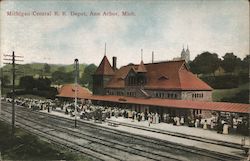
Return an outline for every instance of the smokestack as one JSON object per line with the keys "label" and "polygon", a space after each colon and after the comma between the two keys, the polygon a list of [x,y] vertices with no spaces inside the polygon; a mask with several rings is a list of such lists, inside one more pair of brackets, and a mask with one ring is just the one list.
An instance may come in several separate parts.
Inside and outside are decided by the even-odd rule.
{"label": "smokestack", "polygon": [[113,61],[113,66],[112,67],[114,71],[117,69],[117,57],[112,57]]}
{"label": "smokestack", "polygon": [[152,51],[152,63],[154,63],[154,51]]}

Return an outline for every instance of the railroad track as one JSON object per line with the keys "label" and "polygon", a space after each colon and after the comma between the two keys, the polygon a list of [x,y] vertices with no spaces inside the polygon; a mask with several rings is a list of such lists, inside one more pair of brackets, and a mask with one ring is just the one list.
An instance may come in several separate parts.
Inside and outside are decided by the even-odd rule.
{"label": "railroad track", "polygon": [[[125,148],[131,149],[138,154],[144,155],[147,154],[152,156],[154,156],[148,159],[153,159],[158,158],[158,160],[163,160],[162,156],[163,157],[166,157],[165,160],[166,160],[167,156],[171,156],[171,154],[163,155],[163,153],[167,153],[169,150],[182,151],[200,156],[205,156],[215,160],[241,160],[242,158],[230,155],[199,149],[192,147],[188,147],[177,144],[170,142],[157,139],[138,135],[136,135],[111,129],[109,129],[99,126],[93,125],[93,124],[80,121],[78,121],[78,124],[80,128],[85,130],[87,127],[93,129],[97,131],[105,132],[114,138],[114,136],[120,138],[126,138],[125,141],[128,137],[129,138],[133,140],[140,141],[139,145],[149,148],[145,150],[143,150],[136,148],[127,147]],[[50,119],[52,120],[49,122],[52,122],[66,126],[66,123],[68,127],[73,125],[74,121],[74,120],[69,119],[51,115],[50,114],[33,111],[31,111],[22,107],[20,109],[27,112],[34,114],[39,115],[39,117],[45,117],[47,120]],[[161,153],[149,152],[150,147],[151,148],[162,152]],[[116,144],[122,147],[122,146],[126,146],[118,142],[113,142],[109,143],[112,144]],[[83,133],[79,132],[75,135],[75,137],[79,137],[83,136]],[[100,139],[101,136],[95,137],[103,142],[106,140]],[[178,158],[170,157],[169,159],[179,160],[178,159]],[[64,128],[64,130],[68,130],[68,128]],[[185,158],[180,159],[185,161]],[[62,126],[61,126],[57,128],[62,128]],[[75,130],[74,133],[76,133]]]}
{"label": "railroad track", "polygon": [[[65,147],[72,151],[77,152],[79,152],[85,154],[90,157],[97,161],[105,161],[105,159],[101,156],[97,155],[91,151],[88,151],[88,149],[85,150],[71,142],[51,135],[41,131],[40,130],[33,127],[27,124],[24,124],[24,123],[17,120],[16,121],[16,125],[27,131],[29,133],[40,137],[50,142],[60,146],[63,147]],[[0,120],[5,122],[9,124],[10,124],[11,119],[10,121],[8,118],[0,117]],[[110,160],[114,160],[113,158],[109,158]]]}
{"label": "railroad track", "polygon": [[[39,136],[40,137],[44,138],[49,141],[58,145],[60,145],[66,147],[71,150],[85,154],[88,156],[89,156],[95,160],[99,160],[104,161],[108,160],[115,161],[120,160],[118,157],[103,153],[94,149],[87,147],[75,142],[70,139],[65,139],[64,137],[60,137],[56,134],[51,134],[52,130],[50,129],[44,129],[44,127],[37,127],[37,125],[35,124],[30,124],[30,121],[27,122],[27,117],[24,121],[24,119],[20,119],[20,116],[18,116],[18,118],[16,121],[16,122],[18,126],[23,128],[31,133]],[[11,119],[8,117],[1,117],[1,120],[6,121],[4,122],[10,123]]]}
{"label": "railroad track", "polygon": [[[29,126],[31,126],[26,124],[28,123],[24,123],[25,121],[32,122],[37,125],[38,124],[42,126],[43,128],[46,127],[46,128],[56,130],[56,132],[61,132],[66,133],[76,138],[83,139],[88,141],[92,144],[96,144],[99,146],[105,146],[105,148],[111,148],[113,153],[115,149],[119,151],[114,154],[110,153],[105,153],[102,151],[97,149],[97,150],[92,148],[89,150],[94,150],[99,153],[106,155],[115,159],[116,160],[134,160],[130,158],[135,158],[135,160],[177,160],[181,161],[175,156],[171,156],[171,154],[160,154],[156,152],[151,152],[151,151],[139,148],[135,148],[118,142],[107,140],[96,137],[92,135],[87,135],[82,132],[80,132],[59,126],[55,125],[56,124],[50,125],[48,125],[45,123],[38,122],[39,118],[35,119],[36,121],[32,120],[35,118],[29,119],[31,115],[27,115],[23,116],[25,114],[23,113],[17,113],[17,117],[21,124],[23,124]],[[127,159],[122,156],[121,154],[122,152],[126,152],[129,153],[125,155],[131,155]],[[5,112],[9,113],[9,117],[10,115],[10,111],[2,110]],[[33,128],[36,130],[41,131],[41,129],[39,128]],[[46,133],[51,135],[50,131],[52,130],[47,130],[50,132]],[[56,135],[52,135],[54,137],[59,137]],[[184,158],[180,159],[184,161]],[[107,160],[111,160],[109,159],[104,159]],[[42,131],[45,133],[47,132]],[[82,145],[77,145],[80,146]],[[137,157],[140,156],[139,158]]]}

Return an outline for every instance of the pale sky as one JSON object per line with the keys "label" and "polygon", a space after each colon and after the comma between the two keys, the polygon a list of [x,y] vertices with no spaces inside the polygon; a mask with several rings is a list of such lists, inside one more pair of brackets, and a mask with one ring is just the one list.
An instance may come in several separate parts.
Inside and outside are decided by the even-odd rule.
{"label": "pale sky", "polygon": [[[77,57],[80,63],[89,63],[99,64],[104,54],[104,44],[107,43],[107,55],[111,63],[112,56],[116,56],[118,66],[125,65],[131,63],[140,63],[141,55],[141,49],[143,49],[143,59],[145,63],[151,62],[151,54],[153,50],[155,54],[155,61],[171,60],[175,57],[179,57],[183,46],[189,46],[192,61],[196,55],[206,51],[215,52],[221,57],[227,52],[231,52],[243,59],[249,52],[249,2],[246,0],[220,0],[207,1],[199,0],[175,1],[171,0],[167,1],[155,1],[151,0],[143,1],[87,1],[81,0],[70,2],[56,0],[54,1],[1,1],[1,54],[10,54],[14,50],[16,54],[24,56],[24,63],[37,62],[44,62],[56,64],[72,64]],[[24,12],[31,15],[25,16],[7,16],[7,11],[18,12]],[[36,12],[52,12],[52,16],[37,16],[33,15],[34,10]],[[88,16],[70,16],[71,11],[78,12],[85,12]],[[108,11],[117,12],[120,16],[103,16],[102,14]],[[135,16],[122,16],[121,11],[134,12]],[[95,12],[100,12],[102,16],[89,16],[90,11]],[[54,16],[55,11],[60,13],[65,12],[67,16]]]}

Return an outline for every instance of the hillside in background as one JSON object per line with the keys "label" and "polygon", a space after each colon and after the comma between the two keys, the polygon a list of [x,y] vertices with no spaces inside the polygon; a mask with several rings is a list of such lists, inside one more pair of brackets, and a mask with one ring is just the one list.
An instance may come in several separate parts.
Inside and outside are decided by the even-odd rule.
{"label": "hillside in background", "polygon": [[[45,67],[44,69],[46,63],[29,63],[31,64],[27,64],[17,65],[16,67],[20,73],[17,76],[16,80],[16,84],[18,84],[19,80],[20,77],[25,76],[32,76],[36,77],[43,76],[51,77],[52,73],[56,71],[60,71],[65,70],[62,72],[70,72],[74,71],[74,64],[65,65],[61,64],[48,64],[50,69],[48,70],[50,71],[45,71]],[[6,76],[10,79],[12,79],[12,75],[10,71],[11,71],[12,65],[9,64],[2,67],[2,75],[6,77]],[[79,71],[80,75],[83,73],[86,66],[86,64],[79,64]]]}
{"label": "hillside in background", "polygon": [[238,88],[226,89],[214,89],[212,95],[212,97],[213,101],[218,102],[227,102],[244,103],[249,103],[249,83],[248,83],[240,85]]}

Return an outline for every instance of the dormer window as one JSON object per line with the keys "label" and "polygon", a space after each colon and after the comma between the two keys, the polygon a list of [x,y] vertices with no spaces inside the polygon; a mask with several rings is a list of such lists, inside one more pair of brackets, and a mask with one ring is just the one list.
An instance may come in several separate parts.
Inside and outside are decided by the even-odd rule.
{"label": "dormer window", "polygon": [[167,80],[170,79],[166,76],[165,75],[161,75],[158,79],[159,80]]}

